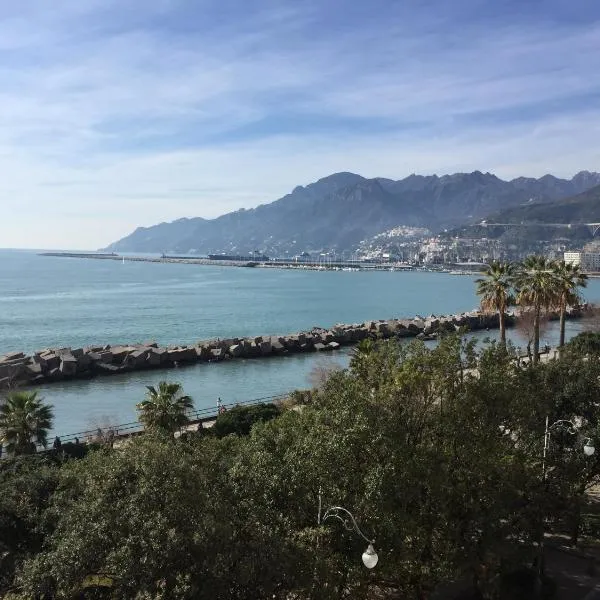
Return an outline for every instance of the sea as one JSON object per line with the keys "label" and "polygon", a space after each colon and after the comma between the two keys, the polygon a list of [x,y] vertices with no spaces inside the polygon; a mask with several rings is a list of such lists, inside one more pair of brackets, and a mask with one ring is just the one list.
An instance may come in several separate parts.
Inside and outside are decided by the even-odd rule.
{"label": "sea", "polygon": [[[84,259],[41,256],[37,251],[0,251],[0,354],[10,351],[31,352],[50,347],[70,347],[155,341],[161,344],[190,344],[203,339],[292,333],[318,326],[328,327],[338,323],[355,323],[367,320],[460,313],[477,307],[474,276],[416,271],[393,271],[357,272],[251,268]],[[135,404],[144,398],[145,387],[164,379],[181,382],[197,409],[215,407],[219,397],[224,404],[266,398],[309,386],[319,371],[348,365],[349,349],[327,355],[313,354],[199,364],[174,370],[140,372],[88,380],[57,383],[37,388],[45,401],[53,405],[55,417],[53,434],[64,435],[129,422],[136,419]],[[600,300],[600,280],[592,279],[584,295],[591,303]],[[546,330],[542,343],[556,344],[558,332],[555,323]],[[579,332],[583,323],[575,321],[568,323],[568,335]],[[496,337],[497,331],[473,333],[478,340]],[[527,344],[514,329],[509,336],[520,346]]]}

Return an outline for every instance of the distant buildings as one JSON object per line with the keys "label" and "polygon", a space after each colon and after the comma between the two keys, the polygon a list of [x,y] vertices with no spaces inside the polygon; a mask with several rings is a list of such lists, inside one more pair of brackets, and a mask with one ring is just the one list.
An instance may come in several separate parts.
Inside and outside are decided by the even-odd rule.
{"label": "distant buildings", "polygon": [[581,251],[569,251],[564,253],[564,259],[565,263],[580,266],[582,271],[591,272],[600,272],[600,241],[594,241],[585,245]]}

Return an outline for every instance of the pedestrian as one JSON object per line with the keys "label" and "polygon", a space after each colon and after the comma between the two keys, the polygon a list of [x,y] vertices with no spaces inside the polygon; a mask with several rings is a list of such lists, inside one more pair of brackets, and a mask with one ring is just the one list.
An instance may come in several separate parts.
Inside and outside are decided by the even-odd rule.
{"label": "pedestrian", "polygon": [[53,443],[53,449],[57,451],[60,451],[62,446],[62,444],[61,440],[59,436],[56,436]]}

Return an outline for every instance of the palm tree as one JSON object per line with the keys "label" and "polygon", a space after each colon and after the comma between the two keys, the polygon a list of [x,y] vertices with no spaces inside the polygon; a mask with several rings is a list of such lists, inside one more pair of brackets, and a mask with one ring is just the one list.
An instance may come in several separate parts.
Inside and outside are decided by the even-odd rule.
{"label": "palm tree", "polygon": [[153,386],[147,386],[146,399],[136,405],[141,421],[146,429],[171,434],[189,421],[186,413],[193,408],[193,401],[191,397],[183,394],[183,387],[178,383],[172,383],[160,381],[157,389]]}
{"label": "palm tree", "polygon": [[558,261],[553,264],[555,276],[557,280],[558,288],[557,307],[560,312],[560,333],[559,348],[563,348],[565,341],[565,320],[567,307],[578,304],[583,300],[578,288],[583,288],[587,286],[588,277],[580,271],[580,266],[569,264],[564,261]]}
{"label": "palm tree", "polygon": [[533,364],[539,363],[540,322],[542,310],[547,311],[556,304],[559,293],[559,285],[552,261],[540,256],[530,256],[521,263],[515,278],[517,293],[517,303],[522,307],[531,308],[533,312]]}
{"label": "palm tree", "polygon": [[498,312],[499,317],[500,339],[502,345],[506,346],[506,337],[505,314],[507,309],[514,303],[513,288],[515,269],[513,264],[504,262],[492,261],[482,273],[483,277],[476,280],[477,287],[476,294],[481,297],[480,303],[482,311],[489,312]]}
{"label": "palm tree", "polygon": [[0,408],[0,444],[5,445],[8,453],[13,455],[34,453],[37,445],[47,447],[47,435],[52,426],[53,418],[52,406],[44,404],[41,398],[39,398],[37,392],[18,391],[8,394],[5,402]]}

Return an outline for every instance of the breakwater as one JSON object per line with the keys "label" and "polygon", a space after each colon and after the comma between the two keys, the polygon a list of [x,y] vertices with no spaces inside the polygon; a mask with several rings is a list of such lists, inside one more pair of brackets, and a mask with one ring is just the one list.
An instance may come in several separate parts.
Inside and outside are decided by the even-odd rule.
{"label": "breakwater", "polygon": [[[203,340],[191,345],[161,347],[155,341],[139,344],[91,346],[83,348],[50,348],[38,351],[32,355],[16,352],[0,356],[0,389],[47,384],[54,382],[153,369],[166,369],[195,364],[239,359],[264,358],[289,354],[315,352],[332,352],[343,346],[355,344],[365,339],[411,338],[432,339],[445,332],[452,332],[460,330],[475,331],[498,328],[498,314],[487,314],[475,311],[448,316],[436,316],[370,321],[352,324],[338,324],[329,328],[315,327],[310,330],[287,335],[269,335],[253,337]],[[581,316],[581,310],[576,309],[569,312],[570,317]],[[515,319],[509,314],[507,320],[510,325]]]}

